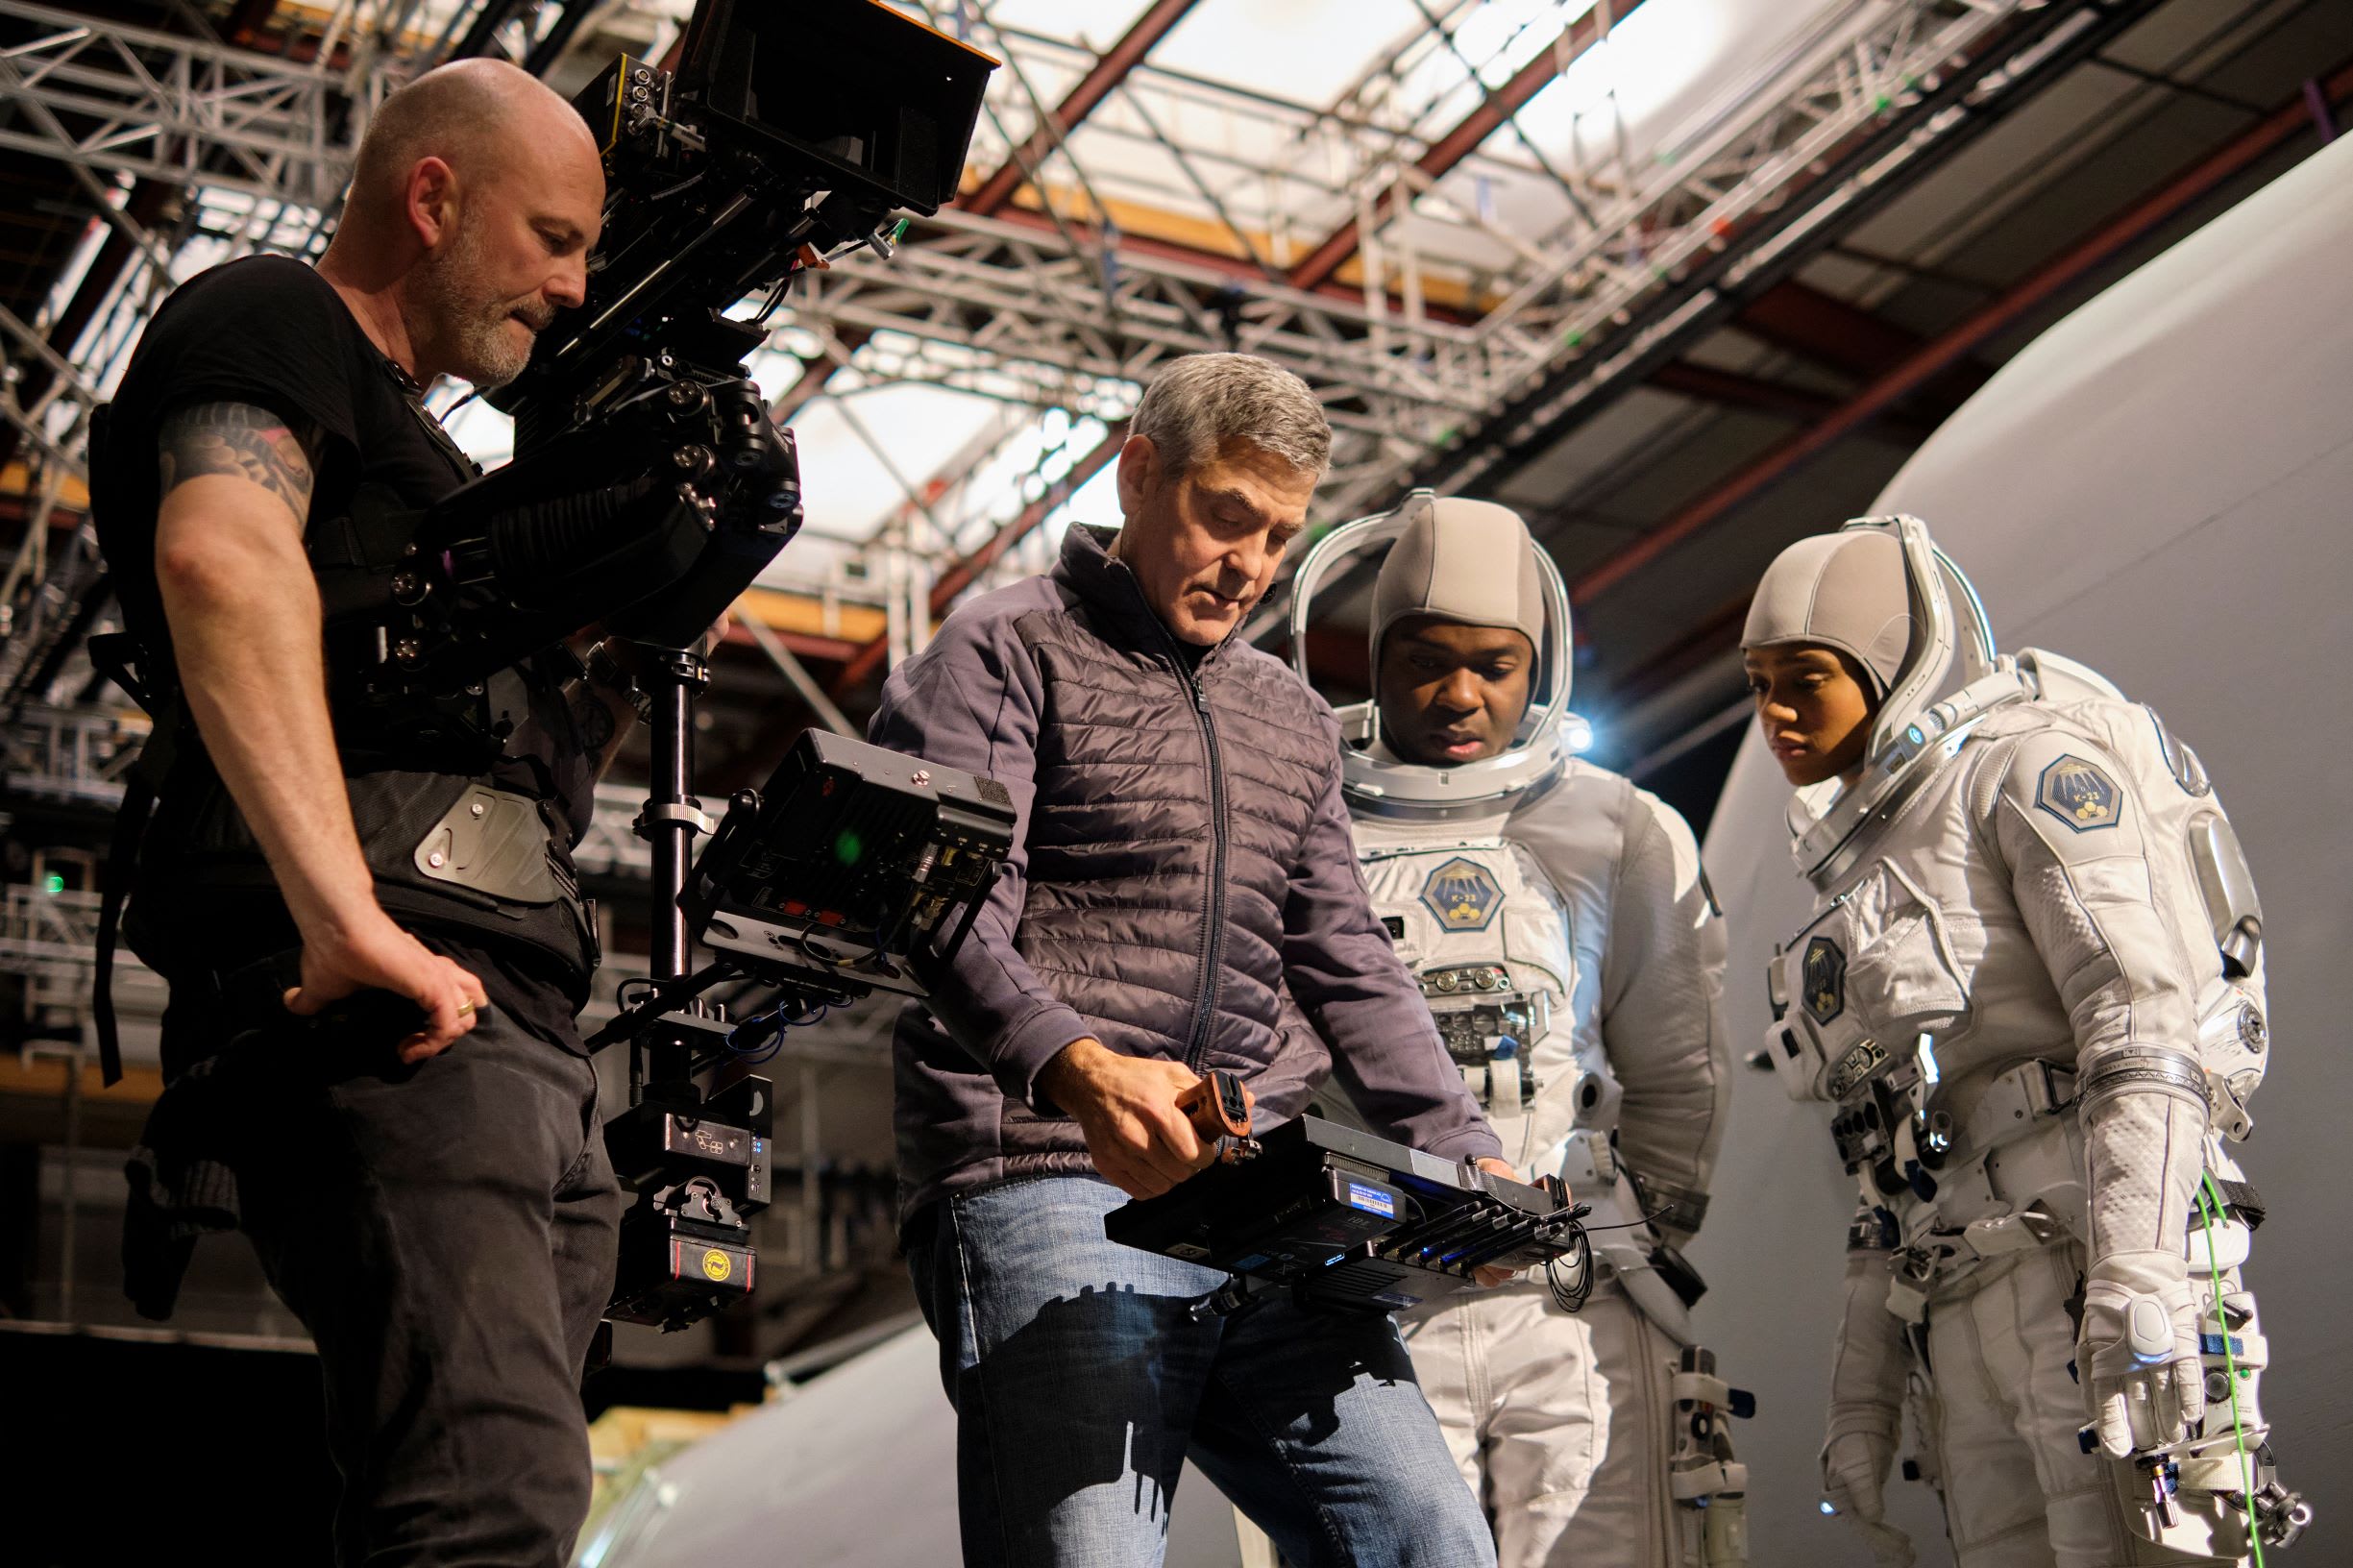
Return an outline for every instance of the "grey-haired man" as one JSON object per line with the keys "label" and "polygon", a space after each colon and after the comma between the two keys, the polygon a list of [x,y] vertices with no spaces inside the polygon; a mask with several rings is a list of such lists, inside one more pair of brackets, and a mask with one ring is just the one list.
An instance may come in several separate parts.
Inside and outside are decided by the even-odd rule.
{"label": "grey-haired man", "polygon": [[878,743],[1004,779],[1020,812],[1012,867],[927,1008],[910,1008],[896,1037],[898,1151],[907,1253],[958,1417],[964,1554],[968,1564],[1157,1564],[1164,1547],[1169,1496],[1188,1455],[1299,1564],[1492,1564],[1494,1550],[1387,1318],[1307,1322],[1287,1305],[1196,1322],[1189,1309],[1224,1282],[1219,1273],[1107,1242],[1101,1218],[1127,1196],[1161,1193],[1207,1163],[1176,1097],[1213,1066],[1257,1082],[1261,1121],[1296,1110],[1304,1088],[1272,1080],[1281,990],[1297,996],[1367,1117],[1391,1136],[1448,1158],[1497,1161],[1498,1143],[1453,1069],[1358,880],[1339,792],[1337,729],[1328,708],[1282,664],[1230,637],[1268,586],[1326,465],[1330,430],[1306,384],[1262,359],[1221,354],[1176,360],[1145,394],[1118,461],[1119,534],[1072,527],[1054,570],[964,605],[889,682],[870,732]]}

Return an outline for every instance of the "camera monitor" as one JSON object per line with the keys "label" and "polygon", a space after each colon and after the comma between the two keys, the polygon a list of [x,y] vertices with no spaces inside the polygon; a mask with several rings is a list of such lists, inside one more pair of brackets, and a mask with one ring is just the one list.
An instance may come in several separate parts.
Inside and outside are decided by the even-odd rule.
{"label": "camera monitor", "polygon": [[694,869],[683,901],[699,941],[756,977],[819,992],[861,993],[874,989],[922,996],[921,964],[951,957],[962,942],[1010,849],[1015,818],[1012,796],[1001,782],[822,731],[805,731],[763,792],[738,794],[721,828]]}
{"label": "camera monitor", "polygon": [[832,170],[846,186],[863,186],[889,206],[931,213],[954,195],[993,60],[879,0],[707,0],[699,7],[683,42],[677,89],[699,100],[708,115],[795,158]]}

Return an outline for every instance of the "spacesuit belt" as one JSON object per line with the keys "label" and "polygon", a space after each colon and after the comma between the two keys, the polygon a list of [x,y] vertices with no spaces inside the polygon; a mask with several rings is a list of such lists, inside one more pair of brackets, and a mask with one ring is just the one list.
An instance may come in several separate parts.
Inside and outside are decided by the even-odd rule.
{"label": "spacesuit belt", "polygon": [[[1935,1172],[1937,1197],[1924,1201],[1903,1193],[1895,1206],[1902,1250],[1924,1260],[1932,1267],[1932,1283],[1937,1289],[1958,1282],[1986,1261],[2082,1237],[2087,1227],[2081,1188],[2083,1162],[2081,1136],[2071,1106],[2034,1118],[2024,1129]],[[1997,1193],[1990,1165],[1998,1157],[2005,1165],[2003,1191]]]}

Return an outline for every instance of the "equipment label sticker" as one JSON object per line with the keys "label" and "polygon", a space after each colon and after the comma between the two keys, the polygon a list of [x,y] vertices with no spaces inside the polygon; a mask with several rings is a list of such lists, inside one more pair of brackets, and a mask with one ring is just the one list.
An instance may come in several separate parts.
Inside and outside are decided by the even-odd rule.
{"label": "equipment label sticker", "polygon": [[1395,1217],[1395,1200],[1391,1194],[1381,1188],[1352,1182],[1348,1186],[1348,1201],[1351,1207],[1389,1217]]}
{"label": "equipment label sticker", "polygon": [[2115,826],[2121,817],[2121,795],[2118,785],[2094,763],[2067,753],[2047,766],[2040,776],[2036,798],[2038,807],[2058,818],[2073,831],[2080,832]]}
{"label": "equipment label sticker", "polygon": [[728,1278],[732,1270],[731,1259],[723,1251],[717,1248],[706,1250],[701,1261],[702,1271],[709,1280],[715,1283],[723,1282]]}
{"label": "equipment label sticker", "polygon": [[1442,863],[1428,875],[1420,901],[1437,919],[1442,929],[1452,932],[1483,931],[1491,923],[1503,901],[1503,891],[1491,871],[1475,862],[1458,856]]}

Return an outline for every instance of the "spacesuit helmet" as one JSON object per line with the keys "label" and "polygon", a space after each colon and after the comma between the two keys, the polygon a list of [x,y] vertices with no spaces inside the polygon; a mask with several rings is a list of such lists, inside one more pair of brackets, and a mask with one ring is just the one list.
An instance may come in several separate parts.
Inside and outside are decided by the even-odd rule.
{"label": "spacesuit helmet", "polygon": [[1347,523],[1324,537],[1303,561],[1292,584],[1291,639],[1294,666],[1308,679],[1306,649],[1316,590],[1338,565],[1384,547],[1389,549],[1374,589],[1369,646],[1377,674],[1384,637],[1400,623],[1421,617],[1517,630],[1527,637],[1535,657],[1530,702],[1506,748],[1498,755],[1450,767],[1400,761],[1382,740],[1379,698],[1338,711],[1343,729],[1342,786],[1352,807],[1380,815],[1443,819],[1498,810],[1556,779],[1566,768],[1578,721],[1569,712],[1571,631],[1567,591],[1553,562],[1533,542],[1517,514],[1503,506],[1415,491],[1393,511]]}
{"label": "spacesuit helmet", "polygon": [[1741,644],[1743,649],[1796,644],[1828,647],[1847,656],[1858,670],[1874,703],[1884,699],[1899,676],[1911,637],[1912,623],[1900,542],[1886,531],[1847,529],[1799,540],[1777,557],[1761,578],[1748,613]]}
{"label": "spacesuit helmet", "polygon": [[[2012,665],[1999,656],[1982,602],[1965,574],[1934,542],[1921,519],[1901,514],[1852,519],[1835,533],[1801,540],[1777,556],[1761,579],[1743,633],[1743,649],[1806,642],[1835,649],[1855,662],[1876,700],[1859,776],[1850,789],[1833,778],[1797,791],[1789,817],[1799,869],[1809,877],[1823,872],[1883,801],[1949,756],[1981,712],[2022,692]],[[1959,659],[1959,688],[1953,689],[1956,653]],[[1955,601],[1965,612],[1956,627]]]}

